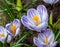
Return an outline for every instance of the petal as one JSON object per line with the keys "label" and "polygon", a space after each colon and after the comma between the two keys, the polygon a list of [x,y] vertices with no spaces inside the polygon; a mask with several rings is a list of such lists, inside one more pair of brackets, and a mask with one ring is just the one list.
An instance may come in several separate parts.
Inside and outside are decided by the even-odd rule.
{"label": "petal", "polygon": [[40,46],[41,43],[39,41],[35,36],[33,39],[33,41],[36,46]]}
{"label": "petal", "polygon": [[43,5],[39,5],[37,8],[37,10],[39,13],[42,19],[42,22],[48,22],[48,15],[46,7]]}
{"label": "petal", "polygon": [[28,10],[27,13],[27,17],[32,19],[34,16],[38,16],[40,19],[40,16],[37,10],[34,9],[32,8]]}
{"label": "petal", "polygon": [[20,21],[18,19],[14,19],[13,24],[14,25],[18,27],[20,27]]}
{"label": "petal", "polygon": [[48,24],[49,23],[44,22],[44,23],[39,24],[41,25],[36,26],[35,30],[36,28],[36,31],[41,32],[41,30],[45,30],[47,28]]}
{"label": "petal", "polygon": [[51,34],[49,37],[49,41],[48,39],[50,45],[51,44],[54,42],[54,34]]}
{"label": "petal", "polygon": [[8,33],[7,43],[10,43],[12,39],[12,36],[9,34]]}
{"label": "petal", "polygon": [[5,24],[7,25],[5,26],[7,30],[11,31],[11,23],[7,23],[9,24]]}
{"label": "petal", "polygon": [[47,28],[43,34],[46,36],[50,36],[52,34],[52,30],[48,29]]}
{"label": "petal", "polygon": [[5,42],[7,35],[7,31],[4,27],[0,26],[0,34],[4,33],[4,37],[0,36],[0,40],[3,44]]}
{"label": "petal", "polygon": [[54,3],[56,3],[60,0],[54,0]]}
{"label": "petal", "polygon": [[45,40],[45,35],[41,33],[38,35],[38,40],[42,43],[40,44],[44,44]]}
{"label": "petal", "polygon": [[51,43],[52,47],[55,47],[57,45],[57,41],[55,42],[52,44]]}
{"label": "petal", "polygon": [[57,3],[59,0],[42,0],[45,2],[52,5],[53,4]]}
{"label": "petal", "polygon": [[30,22],[29,22],[26,16],[22,16],[21,20],[24,26],[28,28],[29,29],[34,30],[34,27],[33,29],[34,25]]}
{"label": "petal", "polygon": [[20,28],[17,28],[15,36],[17,36],[20,32]]}

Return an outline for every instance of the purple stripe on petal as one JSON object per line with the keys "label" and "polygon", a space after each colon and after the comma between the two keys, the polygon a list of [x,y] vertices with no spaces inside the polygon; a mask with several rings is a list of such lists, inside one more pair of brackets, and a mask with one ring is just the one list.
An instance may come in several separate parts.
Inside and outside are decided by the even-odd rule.
{"label": "purple stripe on petal", "polygon": [[33,23],[32,17],[33,18],[34,16],[38,16],[40,19],[41,21],[41,18],[37,10],[36,10],[32,8],[28,10],[27,13],[27,18],[31,19]]}
{"label": "purple stripe on petal", "polygon": [[45,6],[43,5],[39,5],[37,8],[37,10],[39,13],[42,19],[43,14],[43,10],[45,13],[47,10]]}
{"label": "purple stripe on petal", "polygon": [[14,25],[18,27],[20,27],[20,21],[17,19],[16,18],[13,22],[13,26]]}
{"label": "purple stripe on petal", "polygon": [[35,36],[33,39],[33,41],[36,46],[40,46],[41,43],[39,41]]}
{"label": "purple stripe on petal", "polygon": [[21,19],[22,22],[24,26],[28,28],[33,30],[34,29],[32,25],[28,20],[26,16],[23,16]]}
{"label": "purple stripe on petal", "polygon": [[43,44],[45,42],[45,38],[44,34],[40,33],[38,36],[38,38]]}
{"label": "purple stripe on petal", "polygon": [[11,31],[11,25],[12,27],[11,23],[7,23],[9,24],[6,24],[6,29],[10,31]]}
{"label": "purple stripe on petal", "polygon": [[50,36],[52,33],[53,32],[49,29],[46,29],[44,33],[42,33],[46,36]]}
{"label": "purple stripe on petal", "polygon": [[39,5],[37,8],[37,10],[39,13],[42,19],[42,22],[46,21],[45,22],[47,21],[48,23],[48,15],[46,7],[43,5]]}

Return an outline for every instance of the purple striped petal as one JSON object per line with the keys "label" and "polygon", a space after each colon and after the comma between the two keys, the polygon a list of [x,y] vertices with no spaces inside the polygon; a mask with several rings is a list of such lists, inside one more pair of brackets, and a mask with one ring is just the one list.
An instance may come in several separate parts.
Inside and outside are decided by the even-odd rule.
{"label": "purple striped petal", "polygon": [[6,24],[6,29],[10,31],[11,31],[11,23],[7,23],[9,24]]}
{"label": "purple striped petal", "polygon": [[4,27],[0,26],[0,34],[4,33],[4,37],[0,36],[0,40],[3,44],[5,42],[7,35],[7,31]]}
{"label": "purple striped petal", "polygon": [[16,31],[15,36],[17,36],[20,32],[20,28],[17,28]]}
{"label": "purple striped petal", "polygon": [[48,15],[46,7],[43,5],[39,5],[37,8],[37,10],[39,13],[42,19],[42,22],[48,22]]}
{"label": "purple striped petal", "polygon": [[38,36],[38,38],[42,45],[45,41],[45,37],[44,34],[40,33]]}
{"label": "purple striped petal", "polygon": [[29,29],[34,30],[34,25],[28,21],[27,17],[26,16],[22,16],[21,20],[24,26],[28,28]]}
{"label": "purple striped petal", "polygon": [[12,39],[12,35],[8,34],[7,43],[10,43]]}
{"label": "purple striped petal", "polygon": [[17,27],[20,27],[20,21],[18,19],[14,19],[13,24],[14,25]]}
{"label": "purple striped petal", "polygon": [[52,30],[48,29],[46,29],[43,34],[46,36],[50,36],[52,34]]}
{"label": "purple striped petal", "polygon": [[40,46],[41,43],[39,41],[35,36],[33,39],[33,41],[36,46]]}
{"label": "purple striped petal", "polygon": [[27,13],[27,17],[32,19],[34,16],[39,16],[40,18],[40,16],[37,10],[36,10],[32,8],[28,10]]}
{"label": "purple striped petal", "polygon": [[57,3],[59,0],[42,0],[45,2],[52,5],[53,4]]}
{"label": "purple striped petal", "polygon": [[36,26],[35,30],[36,28],[36,31],[41,32],[41,30],[45,30],[47,28],[48,24],[49,23],[44,22],[44,23],[39,24],[41,25]]}

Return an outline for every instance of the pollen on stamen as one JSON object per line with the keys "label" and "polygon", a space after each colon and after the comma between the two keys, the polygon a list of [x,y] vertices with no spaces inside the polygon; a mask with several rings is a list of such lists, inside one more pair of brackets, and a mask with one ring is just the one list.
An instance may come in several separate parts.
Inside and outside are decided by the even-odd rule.
{"label": "pollen on stamen", "polygon": [[40,24],[40,20],[38,16],[35,16],[31,19],[33,20],[37,23],[35,24],[38,25]]}
{"label": "pollen on stamen", "polygon": [[47,36],[45,37],[46,41],[45,39],[45,44],[48,44],[48,38],[50,37]]}
{"label": "pollen on stamen", "polygon": [[11,26],[12,35],[13,34],[15,34],[16,30],[16,26]]}

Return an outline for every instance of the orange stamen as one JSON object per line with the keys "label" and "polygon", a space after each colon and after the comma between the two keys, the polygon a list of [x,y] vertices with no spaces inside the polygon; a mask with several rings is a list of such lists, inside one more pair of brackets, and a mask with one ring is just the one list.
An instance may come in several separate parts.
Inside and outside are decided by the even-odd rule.
{"label": "orange stamen", "polygon": [[48,36],[46,36],[46,39],[45,44],[48,44]]}
{"label": "orange stamen", "polygon": [[40,24],[40,20],[38,16],[35,16],[32,18],[35,22],[36,20],[36,25],[39,25]]}
{"label": "orange stamen", "polygon": [[16,32],[16,26],[11,26],[11,30],[14,35]]}

